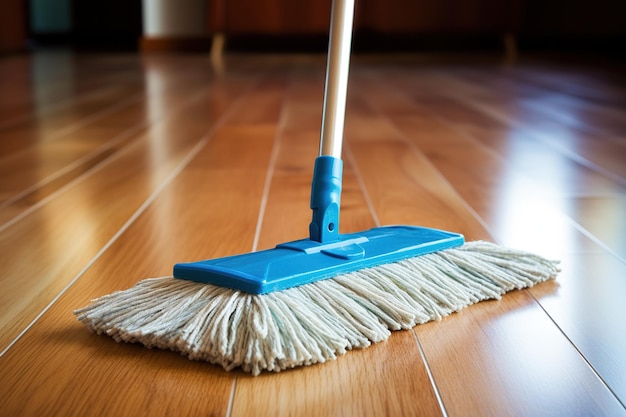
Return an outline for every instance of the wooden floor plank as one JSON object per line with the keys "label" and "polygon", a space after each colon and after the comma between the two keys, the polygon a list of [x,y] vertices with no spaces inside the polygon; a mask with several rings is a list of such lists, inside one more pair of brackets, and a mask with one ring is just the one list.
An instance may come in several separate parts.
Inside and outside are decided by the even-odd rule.
{"label": "wooden floor plank", "polygon": [[439,323],[431,323],[415,328],[441,393],[442,398],[449,415],[463,416],[470,410],[477,415],[488,416],[527,416],[542,415],[565,416],[577,415],[596,416],[617,416],[626,414],[623,406],[601,382],[550,320],[525,291],[508,294],[501,302],[486,302],[472,307]]}
{"label": "wooden floor plank", "polygon": [[[39,116],[36,124],[28,123],[21,126],[18,131],[38,138],[31,146],[17,153],[3,152],[0,157],[2,161],[0,176],[0,197],[4,200],[45,179],[111,141],[116,144],[117,135],[127,136],[127,129],[132,133],[149,124],[151,120],[163,119],[165,113],[171,114],[175,112],[178,105],[187,100],[192,92],[197,92],[197,81],[190,84],[185,76],[178,74],[163,74],[161,69],[147,66],[148,73],[145,80],[145,87],[141,85],[128,97],[119,100],[115,95],[108,97],[107,102],[95,103],[101,110],[94,113],[88,107],[84,112],[79,99],[68,114],[77,119],[74,125],[45,129],[46,120],[51,119],[56,125],[63,116],[57,112],[50,116]],[[8,129],[3,134],[14,137],[16,129]],[[117,86],[113,83],[112,90],[116,90]],[[203,72],[198,71],[195,78]],[[181,85],[181,81],[185,81],[185,85]]]}
{"label": "wooden floor plank", "polygon": [[560,66],[551,70],[542,69],[536,70],[531,69],[518,71],[514,76],[516,81],[553,94],[554,100],[550,109],[545,106],[540,106],[554,115],[561,115],[559,121],[564,124],[579,127],[589,132],[599,132],[607,134],[623,135],[626,130],[626,119],[623,112],[624,98],[626,91],[626,80],[624,76],[623,66],[597,68],[570,66]]}
{"label": "wooden floor plank", "polygon": [[[85,410],[96,410],[101,416],[173,414],[196,415],[225,415],[229,402],[233,376],[210,364],[193,362],[170,352],[152,351],[136,346],[115,343],[107,338],[89,334],[70,313],[73,309],[87,304],[90,298],[128,287],[141,278],[169,273],[174,262],[249,251],[252,244],[265,175],[276,128],[272,120],[243,124],[237,121],[237,114],[251,114],[256,109],[243,98],[231,120],[217,130],[190,165],[157,197],[154,203],[51,308],[0,360],[3,406],[11,416],[28,415],[43,410],[50,415],[84,415]],[[258,101],[253,92],[247,95],[249,103],[262,104],[266,115],[269,109],[279,110],[280,102],[275,99],[278,92]],[[227,223],[223,219],[232,218],[233,207],[238,207],[236,220]],[[56,393],[62,400],[50,403],[49,393]],[[31,384],[34,369],[38,369],[38,384]],[[45,346],[46,341],[52,341],[59,348],[53,349]],[[224,159],[223,155],[238,155],[235,159]],[[169,404],[165,406],[160,402],[167,397]],[[61,368],[63,377],[55,377]]]}
{"label": "wooden floor plank", "polygon": [[[624,264],[607,253],[585,234],[580,233],[566,216],[572,216],[574,222],[587,224],[596,219],[597,225],[588,230],[611,229],[613,233],[596,234],[609,247],[622,249],[624,242],[621,204],[616,203],[617,196],[605,201],[601,211],[609,218],[615,218],[610,227],[597,216],[591,214],[592,207],[576,214],[583,206],[581,197],[554,196],[540,190],[542,185],[525,176],[528,170],[508,165],[509,158],[494,141],[489,149],[475,145],[481,141],[467,133],[461,120],[454,118],[445,102],[435,105],[430,99],[427,106],[421,102],[411,104],[400,94],[386,94],[378,90],[375,96],[379,107],[407,137],[411,139],[447,179],[458,186],[457,190],[488,225],[494,237],[510,246],[521,247],[563,260],[565,271],[555,284],[544,284],[531,290],[554,321],[571,338],[576,338],[575,345],[623,402],[626,397],[626,386],[620,376],[626,343],[621,336],[626,330],[621,319],[626,313],[623,303],[602,293],[596,294],[593,289],[600,284],[585,277],[594,277],[593,268],[585,269],[578,274],[578,268],[568,270],[574,259],[584,256],[589,261],[580,263],[600,268],[598,274],[606,283],[602,288],[611,288],[619,295],[624,275]],[[396,115],[394,109],[401,103],[407,109],[411,108],[414,116]],[[442,152],[442,146],[457,152]],[[613,236],[613,240],[603,240],[606,235]],[[586,294],[586,299],[582,300],[580,294]],[[500,140],[509,140],[504,134]],[[516,205],[524,211],[515,210]],[[600,349],[602,355],[594,354]],[[501,189],[507,191],[503,197]],[[589,309],[595,311],[590,316]]]}
{"label": "wooden floor plank", "polygon": [[359,351],[354,351],[329,363],[273,374],[264,374],[257,378],[247,375],[238,377],[232,413],[233,417],[257,415],[287,415],[310,416],[329,415],[362,416],[438,416],[442,414],[431,387],[412,332],[404,331],[383,342]]}
{"label": "wooden floor plank", "polygon": [[[534,136],[532,132],[517,126],[536,125],[521,117],[517,120],[507,117],[512,124],[501,126],[501,120],[490,118],[493,114],[490,110],[482,114],[475,108],[457,103],[444,102],[437,104],[430,102],[421,104],[441,115],[442,120],[455,126],[459,132],[477,141],[488,144],[489,148],[499,150],[498,155],[506,160],[508,172],[513,171],[520,174],[537,185],[528,188],[528,192],[523,198],[533,201],[536,207],[544,206],[536,212],[543,211],[548,217],[551,212],[560,210],[581,226],[609,250],[626,260],[626,222],[620,214],[624,212],[624,198],[626,172],[623,167],[626,156],[621,150],[626,150],[626,140],[619,141],[622,146],[603,146],[606,150],[601,158],[589,165],[583,160],[578,159],[553,147],[551,142]],[[607,222],[594,221],[598,217],[586,214],[594,208],[612,219],[609,227]],[[501,186],[511,188],[515,184],[520,184],[521,179],[512,179]],[[466,127],[469,120],[480,120],[483,127],[472,126]],[[592,143],[598,138],[581,136],[580,142]],[[574,139],[566,141],[571,147],[575,147],[579,141]],[[511,201],[510,205],[524,206],[523,201],[515,202]],[[508,179],[512,175],[507,173],[501,177]],[[586,150],[585,156],[594,152]],[[501,144],[507,142],[506,150]],[[614,170],[619,164],[622,168]],[[539,196],[534,190],[540,190]],[[549,182],[543,179],[550,178]],[[503,172],[504,167],[498,171]]]}
{"label": "wooden floor plank", "polygon": [[626,308],[621,297],[626,292],[626,266],[613,256],[601,253],[581,253],[563,258],[563,265],[558,287],[552,289],[545,287],[532,289],[531,293],[539,300],[542,306],[572,342],[582,353],[594,369],[620,400],[622,404],[626,404],[626,362],[623,355],[626,350],[626,323],[619,318],[626,316]]}
{"label": "wooden floor plank", "polygon": [[167,88],[163,87],[158,92],[148,93],[145,98],[86,125],[58,140],[43,143],[5,159],[0,169],[0,202],[0,226],[47,198],[91,169],[114,155],[138,138],[140,133],[148,127],[153,129],[165,120],[183,111],[206,93],[195,86],[187,90],[178,86],[175,90],[175,94],[168,94]]}
{"label": "wooden floor plank", "polygon": [[[611,202],[603,207],[616,218],[622,204],[623,187],[612,178],[608,178],[590,168],[580,164],[532,137],[524,134],[516,135],[515,126],[508,126],[508,131],[502,127],[501,121],[459,103],[445,99],[436,100],[430,99],[421,100],[412,94],[408,98],[387,97],[387,101],[377,97],[377,102],[403,131],[435,162],[446,169],[447,175],[454,184],[460,181],[464,172],[477,172],[472,181],[462,187],[464,195],[481,193],[482,197],[472,199],[483,216],[488,212],[486,218],[490,224],[497,221],[503,229],[505,223],[512,223],[506,218],[498,217],[498,213],[513,212],[510,208],[519,207],[533,208],[535,213],[543,212],[545,219],[538,226],[560,216],[550,214],[560,210],[577,221],[589,223],[593,215],[584,220],[577,212],[586,199],[607,200]],[[614,251],[619,252],[623,246],[623,239],[617,236],[624,226],[622,220],[612,224],[614,234],[598,226],[593,229],[604,234],[612,244]],[[511,191],[507,195],[510,201],[504,201],[497,196],[501,189],[523,188],[517,193]],[[413,114],[405,116],[396,112],[394,107],[400,104],[413,109]],[[453,147],[461,152],[454,153],[441,151],[443,146]],[[509,210],[503,210],[502,203],[507,203]],[[462,166],[463,170],[455,170],[455,166]],[[475,160],[481,160],[480,164],[471,163]],[[559,242],[553,242],[553,247],[559,246]],[[441,134],[432,136],[433,130]],[[554,224],[563,224],[562,220]]]}
{"label": "wooden floor plank", "polygon": [[[194,108],[150,129],[146,135],[63,193],[18,222],[10,225],[0,232],[0,250],[4,267],[0,277],[8,289],[0,295],[2,308],[0,346],[4,349],[24,328],[83,268],[115,234],[148,197],[174,169],[221,117],[223,109],[214,110],[215,114],[207,111],[215,100],[218,107],[222,107],[224,98],[210,95],[199,101]],[[229,99],[232,103],[236,96]],[[21,277],[16,280],[9,277]]]}
{"label": "wooden floor plank", "polygon": [[78,60],[71,52],[57,51],[55,52],[36,54],[25,59],[23,56],[10,59],[3,59],[0,63],[0,83],[4,93],[0,99],[0,130],[13,127],[21,123],[58,112],[66,111],[70,107],[77,108],[82,101],[104,96],[125,86],[141,83],[142,74],[134,58],[124,60],[126,64],[113,69],[104,59],[94,64],[83,58]]}
{"label": "wooden floor plank", "polygon": [[589,69],[581,70],[573,66],[569,68],[559,68],[558,72],[552,72],[545,65],[538,68],[530,65],[492,71],[487,78],[481,69],[462,67],[449,72],[456,79],[455,83],[461,81],[483,91],[480,96],[484,98],[517,97],[516,103],[509,102],[510,105],[517,105],[520,112],[524,114],[534,114],[545,123],[550,118],[563,128],[573,129],[591,135],[611,136],[622,135],[626,128],[626,120],[622,111],[625,80],[623,75],[618,72],[602,74],[589,74]]}
{"label": "wooden floor plank", "polygon": [[90,120],[96,119],[108,113],[140,99],[140,94],[136,87],[117,88],[113,87],[106,95],[100,95],[88,100],[84,100],[78,109],[73,107],[57,112],[50,116],[24,122],[0,132],[0,154],[5,158],[10,155],[25,151],[41,142],[52,141],[77,130]]}
{"label": "wooden floor plank", "polygon": [[[506,326],[485,330],[491,320],[482,311],[489,308],[489,304],[470,307],[460,315],[481,315],[472,321],[478,326],[461,341],[448,341],[455,346],[482,346],[461,372],[478,376],[480,380],[470,384],[481,388],[465,393],[478,402],[470,407],[480,415],[533,415],[541,409],[558,410],[564,415],[576,413],[579,406],[570,400],[588,395],[589,410],[599,415],[616,413],[623,410],[619,401],[598,381],[592,382],[596,375],[588,368],[587,363],[552,320],[525,290],[494,304],[499,305],[494,321],[508,321]],[[472,193],[466,203],[459,196],[465,197],[465,183],[472,183],[475,177],[470,166],[476,160],[489,162],[490,154],[475,159],[464,150],[462,137],[453,144],[454,131],[442,136],[443,144],[433,130],[426,128],[408,132],[401,127],[405,140],[413,139],[416,147],[411,149],[411,144],[398,142],[396,151],[388,142],[368,152],[364,147],[373,144],[347,135],[353,141],[357,161],[368,167],[374,164],[372,154],[377,158],[376,170],[385,172],[384,180],[372,173],[369,179],[365,171],[364,178],[382,222],[401,217],[394,211],[422,204],[420,214],[430,213],[429,206],[435,209],[426,224],[462,232],[471,240],[475,238],[469,226],[473,224],[480,229],[477,219],[472,217],[465,204],[473,205]],[[509,358],[506,364],[529,369],[527,364],[534,363],[537,348],[529,344],[521,345],[516,341],[528,338],[524,334],[527,321],[542,328],[542,339],[549,339],[555,353],[563,362],[549,366],[545,363],[535,370],[516,375],[516,390],[508,389],[499,395],[498,390],[503,387],[500,377],[492,377],[493,386],[485,390],[489,383],[483,379],[488,365],[504,355],[498,349],[516,349],[516,359],[521,364],[511,365],[513,359]],[[440,389],[444,405],[450,414],[459,414],[473,400],[458,398],[458,393],[467,382],[460,379],[460,374],[450,373],[449,361],[461,357],[468,359],[468,352],[460,348],[441,360],[441,334],[432,329],[432,334],[420,338],[427,359]],[[561,378],[561,382],[577,388],[574,396],[563,402],[561,397],[550,395],[541,396],[532,395],[536,390],[549,392],[553,379]],[[411,136],[415,133],[426,132],[432,134],[426,144],[436,144],[430,148],[426,145],[426,155],[433,155],[433,159],[420,158],[422,141]],[[423,182],[436,191],[436,201],[446,201],[443,208],[424,197]],[[379,104],[386,93],[373,89],[368,91],[370,102]],[[494,172],[502,172],[502,167],[481,164],[482,172],[494,177]],[[521,299],[533,318],[528,319],[519,314],[520,306],[514,303],[516,298]],[[456,163],[447,164],[440,174],[436,174],[440,159],[452,158]],[[565,383],[561,377],[563,367],[572,370],[573,377]],[[453,334],[458,335],[470,326],[467,322],[463,326],[455,324]],[[405,193],[397,196],[384,191],[398,186]],[[454,175],[454,190],[441,175]],[[528,397],[533,397],[533,405],[528,409],[524,401]],[[469,214],[456,223],[452,219],[465,212]],[[393,120],[394,113],[384,113],[383,120]],[[500,341],[502,346],[493,347],[490,339]],[[538,288],[554,286],[552,282],[537,286]],[[580,381],[588,381],[589,386],[583,389]],[[419,337],[423,332],[419,325],[415,330]],[[488,225],[493,224],[478,212]],[[452,322],[455,317],[448,317],[444,322]],[[377,185],[383,181],[388,181],[387,185]],[[414,177],[412,186],[407,181]],[[612,328],[619,332],[617,323]],[[599,398],[599,404],[591,404]],[[495,238],[500,237],[496,229]],[[441,149],[446,149],[444,157]],[[434,323],[427,328],[435,328]],[[516,312],[509,315],[506,311]],[[374,119],[380,122],[380,116]]]}
{"label": "wooden floor plank", "polygon": [[[545,144],[580,163],[597,167],[613,174],[622,180],[626,180],[626,169],[623,162],[626,157],[626,146],[623,139],[626,134],[626,119],[619,105],[605,105],[597,113],[601,115],[615,114],[616,122],[622,122],[621,127],[614,124],[604,124],[594,118],[595,113],[587,116],[580,108],[580,101],[562,94],[546,94],[545,90],[539,92],[527,91],[526,84],[513,84],[510,79],[505,90],[489,88],[482,91],[479,97],[460,97],[452,91],[449,95],[462,102],[467,106],[475,108],[474,114],[482,112],[487,114],[491,117],[490,125],[500,124],[501,128],[519,132],[529,140]],[[467,83],[463,77],[445,77],[446,83]],[[474,85],[484,85],[488,80],[480,79]],[[471,120],[472,116],[467,114],[466,120]],[[473,123],[485,118],[477,117]]]}

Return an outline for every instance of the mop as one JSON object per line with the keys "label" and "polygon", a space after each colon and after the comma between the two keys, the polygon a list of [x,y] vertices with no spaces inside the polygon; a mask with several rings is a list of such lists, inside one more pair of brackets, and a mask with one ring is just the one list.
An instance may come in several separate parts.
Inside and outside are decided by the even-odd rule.
{"label": "mop", "polygon": [[177,351],[191,359],[219,364],[226,370],[240,368],[252,374],[326,362],[352,349],[362,348],[387,339],[393,330],[410,329],[416,325],[441,318],[479,301],[499,298],[509,290],[526,288],[555,277],[558,272],[558,263],[533,254],[483,242],[465,242],[462,234],[416,226],[386,226],[352,234],[339,234],[339,225],[342,172],[341,152],[347,88],[354,0],[333,0],[319,156],[315,159],[311,196],[312,219],[309,229],[309,238],[280,244],[272,249],[204,261],[175,264],[173,276],[145,279],[131,288],[98,298],[88,306],[74,312],[90,331],[110,336],[119,342],[141,343],[146,346]]}

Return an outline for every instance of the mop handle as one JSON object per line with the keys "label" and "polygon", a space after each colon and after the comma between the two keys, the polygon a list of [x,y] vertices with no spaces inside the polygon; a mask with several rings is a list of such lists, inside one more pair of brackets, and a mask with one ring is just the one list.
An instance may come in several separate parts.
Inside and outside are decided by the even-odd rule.
{"label": "mop handle", "polygon": [[330,156],[340,159],[341,157],[348,78],[354,9],[354,0],[333,0],[331,19],[326,77],[320,143],[320,156]]}
{"label": "mop handle", "polygon": [[349,64],[354,8],[354,0],[333,0],[329,40],[329,44],[320,143],[320,152],[315,162],[311,196],[311,207],[313,214],[309,229],[310,240],[318,242],[323,244],[337,242],[339,238],[340,199],[342,184],[342,162],[341,157],[346,101]]}

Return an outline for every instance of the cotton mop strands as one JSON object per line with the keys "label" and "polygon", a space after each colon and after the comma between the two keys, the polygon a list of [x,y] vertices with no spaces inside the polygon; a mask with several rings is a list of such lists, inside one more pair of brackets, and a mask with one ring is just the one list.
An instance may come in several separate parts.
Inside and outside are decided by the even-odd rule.
{"label": "cotton mop strands", "polygon": [[313,215],[308,239],[280,244],[273,249],[225,258],[175,265],[173,276],[143,280],[130,289],[102,297],[74,313],[91,331],[113,337],[116,341],[139,342],[146,346],[178,351],[190,358],[221,364],[227,371],[238,367],[257,376],[263,370],[271,371],[324,362],[352,349],[365,347],[388,338],[391,330],[409,329],[418,324],[438,319],[482,300],[498,298],[507,291],[527,287],[557,276],[557,263],[535,255],[483,242],[464,243],[463,236],[455,233],[411,226],[381,227],[354,234],[339,235],[339,215],[342,169],[341,150],[354,0],[334,0],[333,6],[319,158],[315,162],[311,200]]}
{"label": "cotton mop strands", "polygon": [[471,242],[459,247],[341,275],[334,278],[267,294],[255,295],[214,285],[164,277],[143,280],[130,289],[99,298],[91,305],[74,313],[93,332],[109,335],[119,342],[139,342],[146,346],[177,351],[190,358],[219,364],[229,371],[238,367],[257,376],[263,370],[273,371],[324,362],[355,348],[363,348],[388,338],[391,330],[409,329],[416,325],[441,318],[481,300],[498,299],[509,290],[525,288],[554,277],[558,273],[557,263],[535,255],[484,242]]}

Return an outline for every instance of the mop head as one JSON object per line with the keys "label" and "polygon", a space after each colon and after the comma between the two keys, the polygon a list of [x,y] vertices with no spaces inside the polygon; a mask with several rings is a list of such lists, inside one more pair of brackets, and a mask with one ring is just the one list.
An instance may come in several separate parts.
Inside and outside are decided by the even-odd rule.
{"label": "mop head", "polygon": [[91,305],[74,312],[90,331],[111,336],[118,342],[137,342],[146,346],[177,351],[191,359],[209,361],[230,370],[238,367],[257,376],[264,370],[273,371],[324,362],[355,348],[363,348],[388,338],[392,330],[409,329],[418,324],[440,319],[469,305],[488,299],[499,299],[507,291],[526,288],[555,277],[559,270],[558,263],[536,255],[484,242],[471,242],[458,247],[337,276],[333,278],[262,295],[254,295],[214,285],[164,277],[143,280],[130,289],[114,293],[94,300]]}

